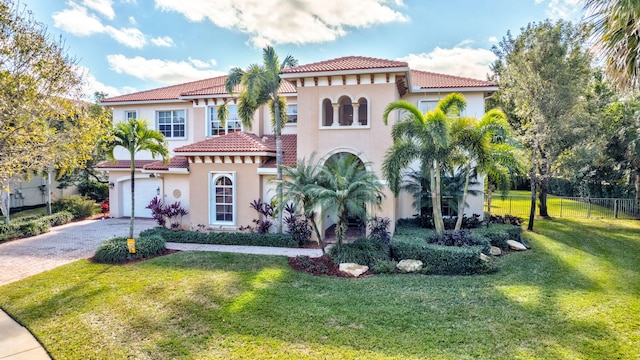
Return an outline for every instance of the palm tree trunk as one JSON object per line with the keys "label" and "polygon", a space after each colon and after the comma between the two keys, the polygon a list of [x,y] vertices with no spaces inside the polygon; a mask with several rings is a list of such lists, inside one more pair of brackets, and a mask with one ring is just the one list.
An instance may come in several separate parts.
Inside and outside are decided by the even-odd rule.
{"label": "palm tree trunk", "polygon": [[[281,113],[279,99],[277,92],[277,90],[273,97],[275,113],[275,130],[276,152],[276,179],[279,183],[282,179],[283,153],[282,145],[281,132]],[[277,215],[277,233],[280,234],[282,233],[283,218],[283,212],[279,211]],[[282,187],[277,187],[277,198],[282,200],[283,196],[283,191]]]}
{"label": "palm tree trunk", "polygon": [[440,235],[444,233],[444,225],[441,206],[441,189],[440,166],[438,161],[434,159],[433,165],[431,169],[431,182],[430,180],[431,195],[432,197],[434,224],[437,234]]}
{"label": "palm tree trunk", "polygon": [[492,200],[493,186],[490,182],[488,185],[487,183],[487,219],[486,217],[487,227],[488,227],[490,223],[491,219],[491,206]]}
{"label": "palm tree trunk", "polygon": [[319,230],[317,224],[315,220],[315,213],[312,212],[307,218],[309,218],[311,222],[312,226],[317,238],[322,251],[323,255],[325,255],[325,248],[324,243]]}
{"label": "palm tree trunk", "polygon": [[134,229],[134,222],[135,200],[135,168],[134,157],[132,154],[131,163],[131,190],[131,209],[130,224],[129,239],[133,239]]}
{"label": "palm tree trunk", "polygon": [[461,201],[458,206],[458,215],[457,220],[455,226],[455,230],[460,230],[462,225],[464,215],[464,211],[467,197],[468,193],[470,178],[470,164],[467,164],[466,171],[465,180],[462,197]]}

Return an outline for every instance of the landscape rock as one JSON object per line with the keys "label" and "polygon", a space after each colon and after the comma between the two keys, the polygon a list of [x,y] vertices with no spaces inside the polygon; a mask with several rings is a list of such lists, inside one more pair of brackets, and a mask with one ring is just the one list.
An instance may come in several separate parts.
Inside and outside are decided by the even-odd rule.
{"label": "landscape rock", "polygon": [[406,260],[401,260],[396,266],[396,268],[404,272],[413,272],[422,270],[423,266],[423,262],[419,260],[405,259]]}
{"label": "landscape rock", "polygon": [[513,240],[507,240],[507,243],[509,247],[513,250],[520,251],[527,250],[527,248],[521,243],[517,241]]}
{"label": "landscape rock", "polygon": [[339,266],[339,270],[354,276],[357,277],[368,271],[369,267],[367,266],[357,264],[353,263],[341,263]]}
{"label": "landscape rock", "polygon": [[480,254],[480,259],[485,262],[488,262],[489,260],[489,256],[488,256],[483,253]]}
{"label": "landscape rock", "polygon": [[495,256],[500,256],[502,255],[502,251],[499,247],[491,246],[490,253],[490,255]]}

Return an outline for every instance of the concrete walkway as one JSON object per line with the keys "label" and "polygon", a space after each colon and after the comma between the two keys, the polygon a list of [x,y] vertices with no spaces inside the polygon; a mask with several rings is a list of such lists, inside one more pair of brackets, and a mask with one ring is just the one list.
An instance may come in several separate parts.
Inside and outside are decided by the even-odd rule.
{"label": "concrete walkway", "polygon": [[[74,261],[91,257],[100,243],[104,240],[113,237],[128,236],[129,218],[80,221],[53,228],[50,232],[29,238],[11,241],[0,245],[0,286],[43,272]],[[38,360],[51,359],[47,352],[29,331],[0,309],[0,360]],[[304,255],[312,257],[322,256],[322,251],[318,249],[280,248],[248,246],[214,245],[167,243],[167,248],[185,251],[212,251],[267,255],[292,256]],[[141,231],[156,226],[155,220],[147,219],[135,219],[135,237]]]}

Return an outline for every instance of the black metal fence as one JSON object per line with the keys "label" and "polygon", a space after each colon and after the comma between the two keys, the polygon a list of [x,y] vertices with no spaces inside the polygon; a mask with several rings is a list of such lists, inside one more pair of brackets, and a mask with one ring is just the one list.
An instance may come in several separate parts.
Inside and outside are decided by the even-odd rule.
{"label": "black metal fence", "polygon": [[[547,196],[547,204],[549,216],[554,217],[595,218],[624,219],[640,219],[640,204],[633,199],[609,198],[587,198]],[[490,213],[493,215],[504,215],[508,214],[518,216],[529,216],[531,201],[531,196],[515,195],[510,195],[505,197],[493,195],[491,199],[491,206]],[[485,200],[484,211],[488,212],[489,199],[485,195]],[[539,200],[537,205],[536,212],[538,214],[539,205]]]}

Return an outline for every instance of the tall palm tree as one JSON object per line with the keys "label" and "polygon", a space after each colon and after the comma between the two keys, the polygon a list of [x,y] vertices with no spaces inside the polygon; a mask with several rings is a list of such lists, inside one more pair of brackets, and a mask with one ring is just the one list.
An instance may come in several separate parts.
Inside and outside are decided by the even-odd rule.
{"label": "tall palm tree", "polygon": [[442,234],[444,230],[444,225],[441,206],[441,181],[442,163],[448,161],[451,153],[451,141],[449,125],[449,118],[460,114],[466,105],[466,101],[462,95],[457,93],[451,93],[438,102],[435,109],[424,114],[414,105],[404,100],[392,102],[386,108],[383,114],[383,121],[387,126],[389,114],[396,110],[402,110],[407,113],[404,119],[393,125],[392,132],[393,146],[388,149],[383,162],[382,171],[389,184],[390,188],[396,196],[399,192],[402,174],[403,170],[408,168],[411,163],[417,159],[420,163],[420,169],[429,169],[430,177],[430,186],[433,210],[434,225],[438,234]]}
{"label": "tall palm tree", "polygon": [[[453,120],[451,128],[453,143],[454,154],[458,156],[453,156],[455,162],[460,165],[460,169],[463,173],[465,177],[461,201],[458,202],[458,218],[455,226],[455,230],[460,230],[462,225],[464,210],[469,192],[469,186],[472,173],[485,173],[489,168],[494,159],[492,156],[492,145],[503,144],[506,138],[512,133],[505,114],[500,109],[492,109],[486,113],[481,120],[469,117],[461,117]],[[501,151],[507,150],[502,146]]]}
{"label": "tall palm tree", "polygon": [[[238,114],[245,129],[251,129],[255,112],[263,105],[269,104],[272,114],[276,144],[276,164],[277,170],[276,181],[282,180],[283,155],[281,129],[283,122],[283,118],[286,118],[286,104],[283,98],[279,96],[278,92],[281,82],[280,71],[297,65],[297,61],[290,54],[280,63],[279,58],[272,46],[267,46],[263,51],[263,65],[252,64],[245,70],[238,68],[232,69],[225,83],[226,91],[232,94],[236,86],[241,85],[242,90],[238,98]],[[224,124],[228,113],[225,103],[218,108],[218,119]],[[282,211],[278,211],[277,228],[278,233],[282,233]],[[278,190],[277,198],[282,198],[281,190]]]}
{"label": "tall palm tree", "polygon": [[278,209],[281,213],[288,202],[293,203],[297,208],[301,208],[305,216],[310,220],[320,246],[324,255],[325,251],[324,243],[316,222],[314,209],[317,207],[318,200],[309,189],[312,186],[321,183],[320,172],[321,166],[315,159],[315,153],[308,160],[304,159],[299,159],[295,167],[285,167],[283,170],[285,177],[283,180],[277,182],[278,192],[282,194],[282,198],[278,198]]}
{"label": "tall palm tree", "polygon": [[128,150],[130,154],[131,197],[131,210],[129,238],[133,238],[134,228],[135,196],[135,155],[141,151],[149,151],[153,157],[160,156],[166,162],[169,152],[163,134],[155,130],[148,128],[147,123],[144,119],[140,119],[132,118],[125,122],[120,122],[116,123],[113,129],[113,137],[107,148],[107,155],[110,160],[115,161],[114,152],[117,147],[121,146]]}
{"label": "tall palm tree", "polygon": [[588,20],[592,23],[598,51],[605,57],[607,72],[621,88],[640,89],[640,1],[636,0],[586,0],[585,9],[588,15]]}
{"label": "tall palm tree", "polygon": [[336,233],[337,245],[341,245],[348,227],[348,219],[349,215],[366,218],[366,205],[380,206],[380,200],[383,195],[381,185],[376,176],[370,171],[366,170],[359,158],[350,154],[338,158],[334,161],[327,161],[324,166],[320,168],[320,180],[318,184],[312,184],[308,186],[307,191],[310,197],[314,198],[320,206],[327,211],[334,211],[337,215]]}

